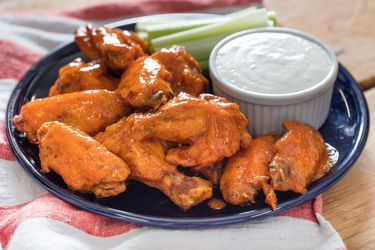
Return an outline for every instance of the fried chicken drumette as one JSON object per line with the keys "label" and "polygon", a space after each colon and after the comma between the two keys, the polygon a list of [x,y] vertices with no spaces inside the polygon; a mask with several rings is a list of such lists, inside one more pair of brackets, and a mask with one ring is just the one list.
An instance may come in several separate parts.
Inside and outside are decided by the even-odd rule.
{"label": "fried chicken drumette", "polygon": [[166,103],[173,95],[170,83],[172,76],[160,62],[150,57],[145,56],[137,59],[122,76],[118,91],[127,103],[138,110],[149,110],[147,109],[156,110],[161,105]]}
{"label": "fried chicken drumette", "polygon": [[263,190],[266,197],[266,201],[274,210],[276,207],[277,199],[272,186],[269,183],[269,165],[276,151],[273,144],[277,138],[277,134],[268,134],[254,139],[249,147],[241,150],[231,157],[229,159],[220,182],[220,188],[225,201],[234,205],[242,205],[248,203],[254,203],[259,190]]}
{"label": "fried chicken drumette", "polygon": [[283,126],[286,130],[288,132],[275,143],[276,153],[270,164],[270,174],[273,186],[275,190],[284,191],[291,191],[299,193],[304,193],[308,185],[313,181],[320,178],[330,170],[331,166],[328,153],[323,139],[317,130],[314,128],[294,120],[283,121]]}

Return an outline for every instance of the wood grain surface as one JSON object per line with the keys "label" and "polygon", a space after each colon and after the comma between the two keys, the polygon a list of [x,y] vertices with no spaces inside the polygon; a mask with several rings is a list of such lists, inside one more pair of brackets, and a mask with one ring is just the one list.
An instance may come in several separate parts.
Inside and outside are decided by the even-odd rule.
{"label": "wood grain surface", "polygon": [[375,249],[375,149],[375,88],[365,92],[370,111],[370,132],[366,146],[360,158],[347,175],[334,186],[324,193],[324,203],[323,214],[333,225],[340,234],[347,245],[348,249],[354,249],[363,250],[367,249],[371,250]]}
{"label": "wood grain surface", "polygon": [[[375,121],[375,88],[371,89],[375,84],[375,27],[374,23],[375,11],[375,1],[371,0],[263,0],[266,6],[277,11],[279,19],[282,20],[284,26],[300,29],[313,34],[325,41],[334,49],[338,56],[339,61],[344,64],[359,82],[364,89],[369,89],[365,93],[370,110],[371,123],[370,134],[365,148],[359,160],[348,174],[334,186],[324,193],[324,210],[323,214],[333,225],[342,237],[347,245],[348,249],[369,250],[375,249]],[[72,8],[100,2],[100,0],[67,0],[63,1],[41,0],[29,1],[25,0],[0,1],[0,9],[7,10],[23,10],[58,9],[65,5]]]}

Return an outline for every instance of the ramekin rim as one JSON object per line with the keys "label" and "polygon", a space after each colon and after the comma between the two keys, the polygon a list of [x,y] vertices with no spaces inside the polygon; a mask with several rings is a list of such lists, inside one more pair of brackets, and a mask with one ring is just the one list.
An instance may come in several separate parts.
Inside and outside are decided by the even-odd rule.
{"label": "ramekin rim", "polygon": [[[253,103],[268,105],[283,105],[299,103],[305,100],[308,100],[314,97],[322,94],[330,88],[335,82],[338,72],[338,61],[333,51],[321,40],[307,33],[295,29],[276,27],[268,27],[264,28],[260,28],[250,29],[234,33],[224,38],[215,46],[210,55],[209,60],[209,72],[212,80],[212,84],[216,84],[218,88],[230,95],[235,97],[244,101],[250,101]],[[245,35],[253,33],[258,33],[261,32],[275,32],[291,34],[308,40],[315,43],[323,49],[327,54],[332,64],[331,68],[326,77],[317,84],[309,88],[300,91],[283,94],[267,94],[249,91],[244,90],[231,84],[222,77],[218,73],[215,61],[218,51],[227,43],[232,40]]]}

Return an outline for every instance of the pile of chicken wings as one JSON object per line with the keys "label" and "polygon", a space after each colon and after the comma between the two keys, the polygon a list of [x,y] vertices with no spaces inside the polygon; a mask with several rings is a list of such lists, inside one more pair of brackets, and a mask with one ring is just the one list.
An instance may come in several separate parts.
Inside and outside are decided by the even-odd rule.
{"label": "pile of chicken wings", "polygon": [[[247,131],[248,121],[241,112],[238,105],[220,97],[204,93],[209,85],[197,62],[183,47],[175,46],[149,54],[146,43],[133,32],[112,28],[87,26],[78,29],[75,33],[76,43],[88,61],[78,58],[61,68],[57,79],[51,88],[47,98],[33,100],[22,107],[19,115],[14,117],[14,123],[18,131],[25,133],[29,141],[39,146],[42,172],[47,173],[52,170],[59,174],[70,188],[77,191],[94,193],[98,197],[107,197],[117,195],[126,190],[126,180],[130,178],[162,191],[169,199],[182,209],[188,209],[213,196],[213,185],[219,185],[225,202],[236,205],[254,203],[259,190],[264,192],[266,201],[274,210],[277,205],[276,191],[292,191],[303,194],[308,185],[328,172],[331,166],[325,144],[319,133],[313,128],[296,121],[286,121],[282,124],[287,132],[281,137],[272,133],[253,139]],[[181,172],[178,167],[189,169],[191,176]]]}

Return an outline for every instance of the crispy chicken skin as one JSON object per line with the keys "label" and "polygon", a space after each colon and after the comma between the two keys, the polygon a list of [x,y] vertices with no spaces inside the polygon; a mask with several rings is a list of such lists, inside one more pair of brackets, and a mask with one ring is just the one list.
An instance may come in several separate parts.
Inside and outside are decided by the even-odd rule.
{"label": "crispy chicken skin", "polygon": [[117,155],[127,163],[131,170],[131,177],[152,187],[159,189],[177,205],[183,209],[188,209],[193,206],[196,205],[212,196],[212,185],[207,181],[197,177],[188,177],[179,172],[176,166],[169,164],[164,160],[165,156],[165,145],[157,139],[148,139],[139,141],[133,138],[132,133],[131,134],[134,114],[130,117],[121,119],[119,122],[107,127],[105,131],[95,136],[95,139],[100,142],[112,152]]}
{"label": "crispy chicken skin", "polygon": [[221,177],[223,173],[224,168],[224,164],[222,160],[218,162],[208,166],[200,166],[190,167],[191,172],[208,180],[214,185],[219,185]]}
{"label": "crispy chicken skin", "polygon": [[317,130],[309,126],[299,122],[291,120],[283,121],[283,126],[287,132],[286,134],[275,143],[276,153],[270,165],[270,173],[272,184],[276,190],[283,191],[293,191],[299,193],[304,193],[308,185],[313,181],[321,177],[329,171],[331,167],[328,154],[325,143],[321,136]]}
{"label": "crispy chicken skin", "polygon": [[208,166],[231,156],[239,150],[241,146],[246,147],[251,141],[251,137],[247,131],[247,118],[241,113],[237,104],[228,102],[226,99],[208,94],[203,94],[198,97],[194,97],[185,93],[180,94],[158,110],[157,112],[150,114],[138,114],[134,116],[134,124],[133,131],[134,135],[142,139],[153,138],[157,138],[182,144],[182,146],[177,148],[173,148],[168,151],[166,157],[167,162],[174,165],[181,165],[186,167],[193,166]]}
{"label": "crispy chicken skin", "polygon": [[106,27],[98,27],[96,28],[91,25],[86,25],[88,26],[78,28],[75,33],[75,41],[82,52],[89,60],[100,60],[109,68],[113,70],[126,70],[137,58],[145,55],[144,50],[146,48],[146,44],[134,33],[129,31],[124,31],[119,29]]}
{"label": "crispy chicken skin", "polygon": [[171,88],[172,88],[174,94],[177,95],[181,92],[185,92],[194,96],[197,96],[205,91],[208,85],[208,81],[202,73],[198,63],[190,54],[188,54],[185,48],[180,46],[173,46],[168,49],[162,49],[158,51],[152,55],[153,58],[158,60],[166,66],[167,70],[171,72],[172,74]]}
{"label": "crispy chicken skin", "polygon": [[83,62],[81,58],[77,58],[70,63],[60,68],[58,77],[54,84],[50,89],[49,96],[59,95],[64,93],[77,92],[87,90],[101,89],[114,90],[118,87],[118,79],[110,77],[105,74],[105,70],[101,64],[97,62],[93,61],[88,63]]}
{"label": "crispy chicken skin", "polygon": [[274,133],[259,137],[252,141],[251,145],[247,148],[239,151],[229,159],[220,182],[220,187],[224,200],[229,203],[235,205],[242,205],[250,202],[254,203],[258,191],[262,189],[266,197],[266,202],[274,209],[276,208],[277,200],[273,187],[269,183],[269,164],[276,151],[273,144],[277,137]]}
{"label": "crispy chicken skin", "polygon": [[118,93],[105,90],[91,90],[87,91],[63,94],[42,99],[37,99],[22,106],[20,114],[15,116],[13,120],[17,130],[21,132],[25,132],[29,140],[34,143],[38,143],[37,136],[37,132],[43,123],[50,121],[59,121],[75,127],[90,135],[94,135],[99,132],[104,130],[105,127],[115,122],[130,111],[130,107],[126,105],[121,97]]}
{"label": "crispy chicken skin", "polygon": [[170,86],[171,74],[167,71],[165,67],[156,60],[146,56],[137,59],[121,77],[121,82],[118,89],[125,101],[129,103],[133,107],[139,110],[149,110],[147,109],[156,110],[161,105],[167,102],[173,95],[172,90]]}
{"label": "crispy chicken skin", "polygon": [[69,126],[59,122],[47,122],[42,125],[38,131],[39,149],[39,153],[43,172],[48,173],[51,169],[60,175],[68,186],[74,190],[86,192],[92,192],[98,197],[104,197],[113,196],[125,191],[125,181],[130,173],[130,171],[126,163],[116,156],[108,151],[106,148],[86,134]]}

